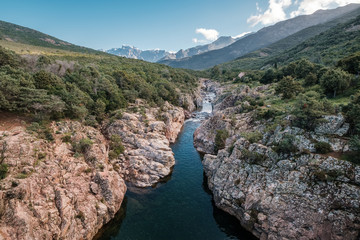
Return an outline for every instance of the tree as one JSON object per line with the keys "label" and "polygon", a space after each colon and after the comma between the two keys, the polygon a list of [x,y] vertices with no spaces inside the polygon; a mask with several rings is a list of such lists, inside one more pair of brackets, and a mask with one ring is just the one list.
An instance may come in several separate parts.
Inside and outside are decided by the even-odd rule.
{"label": "tree", "polygon": [[277,94],[282,94],[282,98],[285,99],[290,99],[294,97],[303,90],[300,83],[296,81],[290,76],[286,76],[277,84],[276,89],[275,89]]}
{"label": "tree", "polygon": [[106,108],[106,104],[100,99],[97,99],[94,105],[94,113],[96,116],[98,120],[102,120],[104,117]]}
{"label": "tree", "polygon": [[220,69],[217,65],[215,66],[211,69],[211,78],[214,79],[219,79],[221,74]]}
{"label": "tree", "polygon": [[325,92],[334,94],[333,95],[333,97],[336,97],[336,94],[345,90],[349,87],[351,79],[351,75],[347,73],[342,70],[336,69],[330,69],[321,77],[320,81],[320,85],[324,88]]}
{"label": "tree", "polygon": [[296,118],[294,121],[294,125],[298,127],[306,129],[313,130],[320,121],[323,115],[328,114],[334,114],[334,108],[332,104],[326,99],[321,99],[320,94],[314,91],[309,91],[304,94],[300,94],[295,105],[295,110],[294,108],[293,113]]}
{"label": "tree", "polygon": [[33,76],[35,83],[36,88],[40,89],[44,89],[48,90],[52,92],[56,89],[60,89],[64,87],[64,85],[61,79],[57,76],[51,73],[42,70],[38,72]]}
{"label": "tree", "polygon": [[347,105],[343,107],[343,111],[347,122],[349,123],[351,127],[351,131],[356,134],[360,134],[360,91],[358,94],[352,97],[352,101]]}
{"label": "tree", "polygon": [[300,78],[304,78],[309,74],[314,71],[315,66],[314,65],[313,63],[306,59],[302,59],[298,61],[294,70],[296,77]]}
{"label": "tree", "polygon": [[358,74],[359,76],[360,70],[360,52],[357,52],[341,60],[337,63],[337,66],[346,71],[353,74]]}
{"label": "tree", "polygon": [[306,86],[310,86],[314,85],[318,83],[318,79],[316,74],[312,73],[309,73],[305,78],[305,84]]}
{"label": "tree", "polygon": [[260,82],[264,84],[268,84],[273,82],[277,79],[277,75],[275,71],[271,68],[269,69],[268,69],[260,80]]}

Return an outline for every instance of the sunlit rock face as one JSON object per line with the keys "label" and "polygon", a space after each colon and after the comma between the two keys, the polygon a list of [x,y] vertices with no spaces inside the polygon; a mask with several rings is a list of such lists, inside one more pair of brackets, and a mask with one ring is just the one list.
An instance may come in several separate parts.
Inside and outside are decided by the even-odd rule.
{"label": "sunlit rock face", "polygon": [[[9,170],[8,176],[1,181],[0,202],[0,239],[92,239],[99,229],[113,217],[120,207],[126,191],[126,186],[123,180],[108,161],[107,143],[101,132],[91,127],[87,127],[75,121],[64,121],[66,122],[53,123],[50,130],[55,139],[51,141],[40,139],[27,132],[24,127],[17,127],[8,131],[0,131],[1,145],[6,142],[6,147],[4,163],[8,164]],[[89,139],[92,144],[79,156],[74,155],[73,148],[70,142],[75,142],[84,138]],[[64,142],[63,136],[69,136],[68,142]]]}

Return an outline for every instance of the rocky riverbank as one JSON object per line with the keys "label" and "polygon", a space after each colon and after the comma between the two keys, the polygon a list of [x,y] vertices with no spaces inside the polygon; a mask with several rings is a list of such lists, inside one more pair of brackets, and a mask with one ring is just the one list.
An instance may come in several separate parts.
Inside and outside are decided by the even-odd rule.
{"label": "rocky riverbank", "polygon": [[[213,194],[216,206],[237,217],[244,227],[261,239],[358,239],[360,228],[360,167],[351,162],[338,159],[339,155],[349,150],[348,140],[343,137],[350,128],[341,115],[331,116],[325,116],[321,123],[312,131],[298,128],[291,126],[292,115],[285,117],[281,126],[271,126],[273,119],[260,121],[256,118],[255,111],[250,110],[248,99],[258,99],[269,94],[269,86],[264,86],[253,88],[243,86],[236,89],[223,87],[218,91],[224,94],[219,95],[214,107],[215,111],[214,116],[204,122],[196,131],[194,135],[194,143],[199,151],[206,153],[203,163],[209,186]],[[318,154],[315,145],[318,141],[329,144],[333,152],[328,154]],[[224,145],[219,149],[219,138]],[[222,134],[222,138],[216,137]]]}
{"label": "rocky riverbank", "polygon": [[[169,144],[175,141],[184,123],[185,117],[185,109],[173,106],[166,102],[162,107],[152,108],[140,100],[125,110],[119,111],[103,123],[101,129],[88,126],[76,121],[65,121],[53,122],[45,127],[34,124],[30,125],[23,122],[7,128],[0,128],[0,159],[8,171],[0,186],[0,239],[92,239],[101,227],[112,219],[120,207],[127,189],[127,184],[143,187],[151,186],[170,174],[171,169],[175,162],[174,157]],[[190,103],[188,109],[193,110],[200,98],[200,94],[196,91],[192,96],[185,99]]]}

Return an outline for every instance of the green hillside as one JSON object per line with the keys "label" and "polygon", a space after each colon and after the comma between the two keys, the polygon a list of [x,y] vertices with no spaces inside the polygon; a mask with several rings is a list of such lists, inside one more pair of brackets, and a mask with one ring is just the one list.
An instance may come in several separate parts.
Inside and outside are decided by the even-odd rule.
{"label": "green hillside", "polygon": [[100,121],[117,110],[127,106],[138,98],[146,100],[148,104],[160,106],[167,101],[178,106],[180,94],[189,93],[197,86],[197,78],[189,72],[158,64],[154,64],[137,60],[123,58],[70,44],[55,38],[33,30],[8,23],[1,22],[0,59],[0,111],[9,111],[29,113],[40,119],[69,117],[93,122]]}
{"label": "green hillside", "polygon": [[357,27],[359,23],[360,8],[338,19],[322,24],[310,27],[281,40],[267,47],[248,54],[233,61],[219,65],[223,69],[259,69],[266,66],[276,64],[284,64],[302,58],[306,58],[313,62],[328,65],[332,65],[343,57],[359,50],[360,46],[359,41],[359,32]]}
{"label": "green hillside", "polygon": [[92,49],[79,46],[75,45],[40,32],[35,30],[14,24],[3,21],[0,21],[0,40],[11,42],[27,44],[35,46],[52,48],[54,49],[58,49],[76,52],[84,53],[101,54],[105,54],[98,51]]}

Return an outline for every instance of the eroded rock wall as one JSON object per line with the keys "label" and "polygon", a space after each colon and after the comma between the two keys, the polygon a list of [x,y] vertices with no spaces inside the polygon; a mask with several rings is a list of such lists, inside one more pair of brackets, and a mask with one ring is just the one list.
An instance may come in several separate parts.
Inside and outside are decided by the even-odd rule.
{"label": "eroded rock wall", "polygon": [[[51,127],[51,132],[55,135],[55,140],[51,142],[37,138],[26,131],[24,127],[18,127],[11,130],[0,132],[1,142],[7,145],[4,162],[9,165],[9,175],[1,181],[0,202],[0,239],[91,239],[104,224],[109,221],[120,208],[126,189],[124,181],[108,162],[106,140],[98,130],[90,127],[85,127],[77,122],[67,121],[59,123],[54,123]],[[75,157],[71,144],[62,140],[63,136],[69,136],[68,141],[75,142],[87,137],[93,144],[83,154]]]}

